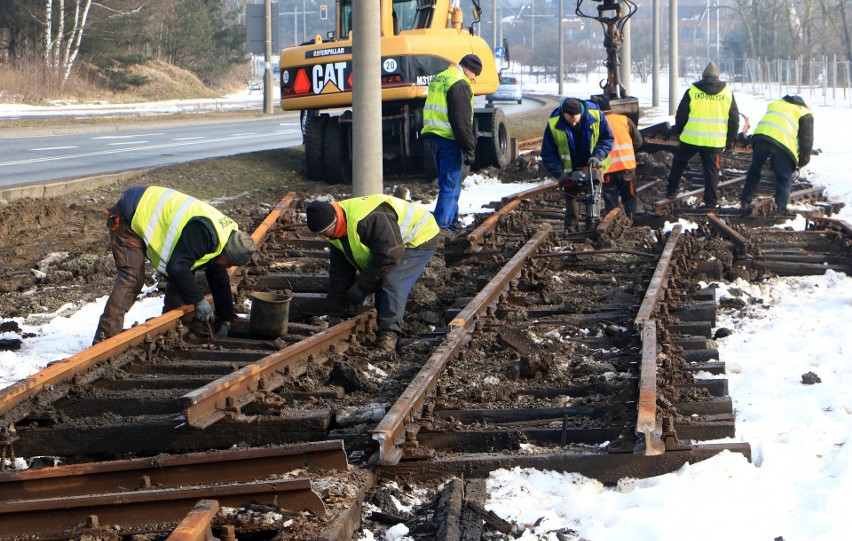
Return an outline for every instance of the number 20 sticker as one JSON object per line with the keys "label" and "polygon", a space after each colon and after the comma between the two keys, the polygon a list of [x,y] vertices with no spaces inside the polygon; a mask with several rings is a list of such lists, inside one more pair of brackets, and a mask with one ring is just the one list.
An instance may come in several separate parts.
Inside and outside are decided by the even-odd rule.
{"label": "number 20 sticker", "polygon": [[397,70],[397,61],[394,59],[386,59],[383,63],[383,68],[385,72],[393,72]]}

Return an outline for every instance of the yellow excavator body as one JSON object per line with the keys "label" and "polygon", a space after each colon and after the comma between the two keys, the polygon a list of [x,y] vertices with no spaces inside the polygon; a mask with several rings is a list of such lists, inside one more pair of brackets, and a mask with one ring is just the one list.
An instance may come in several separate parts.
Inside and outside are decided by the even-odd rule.
{"label": "yellow excavator body", "polygon": [[[470,28],[464,27],[462,13],[457,0],[380,0],[374,3],[380,11],[381,53],[382,142],[384,159],[396,164],[392,171],[423,170],[428,178],[435,171],[430,151],[420,137],[423,119],[422,113],[431,80],[450,65],[458,63],[466,54],[477,54],[484,67],[472,85],[474,95],[488,95],[498,90],[499,78],[495,57],[489,45]],[[306,169],[309,178],[337,183],[348,183],[351,177],[352,111],[339,111],[352,105],[352,88],[354,77],[352,66],[352,19],[359,15],[353,12],[352,0],[336,0],[336,30],[325,37],[318,35],[311,41],[281,51],[279,63],[280,73],[281,105],[283,110],[300,110],[306,157]],[[474,128],[478,143],[476,168],[488,166],[504,167],[510,160],[510,144],[504,114],[499,108],[474,109]],[[474,0],[474,23],[478,23],[478,0]]]}

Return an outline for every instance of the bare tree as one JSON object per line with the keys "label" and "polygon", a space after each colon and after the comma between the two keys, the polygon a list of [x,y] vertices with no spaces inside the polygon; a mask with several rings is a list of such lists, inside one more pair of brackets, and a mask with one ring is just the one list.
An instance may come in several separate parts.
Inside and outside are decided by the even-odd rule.
{"label": "bare tree", "polygon": [[[77,58],[82,40],[85,31],[92,0],[73,0],[74,5],[73,14],[66,10],[65,0],[45,0],[44,15],[44,34],[43,39],[44,47],[43,56],[45,67],[60,77],[63,84],[69,79],[74,63]],[[66,32],[66,21],[70,24]]]}

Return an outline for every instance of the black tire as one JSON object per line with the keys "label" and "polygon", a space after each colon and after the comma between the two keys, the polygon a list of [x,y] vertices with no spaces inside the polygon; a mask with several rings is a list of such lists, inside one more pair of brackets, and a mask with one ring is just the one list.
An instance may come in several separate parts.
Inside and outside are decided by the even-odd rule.
{"label": "black tire", "polygon": [[348,138],[344,127],[340,124],[338,116],[329,119],[326,126],[323,145],[325,181],[332,184],[352,184],[352,163],[350,157]]}
{"label": "black tire", "polygon": [[315,117],[308,123],[304,139],[306,175],[308,179],[316,181],[323,179],[325,175],[323,153],[323,143],[327,124],[329,117],[326,113]]}
{"label": "black tire", "polygon": [[504,112],[496,107],[491,114],[490,118],[479,116],[479,132],[486,135],[480,135],[477,140],[476,159],[474,170],[489,166],[493,166],[499,169],[506,167],[511,161],[511,150],[509,133]]}

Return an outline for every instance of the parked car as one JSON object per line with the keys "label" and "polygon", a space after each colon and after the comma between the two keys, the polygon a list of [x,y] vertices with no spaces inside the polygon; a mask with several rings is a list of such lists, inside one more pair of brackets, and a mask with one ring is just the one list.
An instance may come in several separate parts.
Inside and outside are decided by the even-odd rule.
{"label": "parked car", "polygon": [[487,104],[491,104],[495,101],[515,101],[519,104],[521,104],[523,100],[522,91],[522,86],[519,79],[513,76],[500,76],[499,85],[496,92],[486,97]]}

